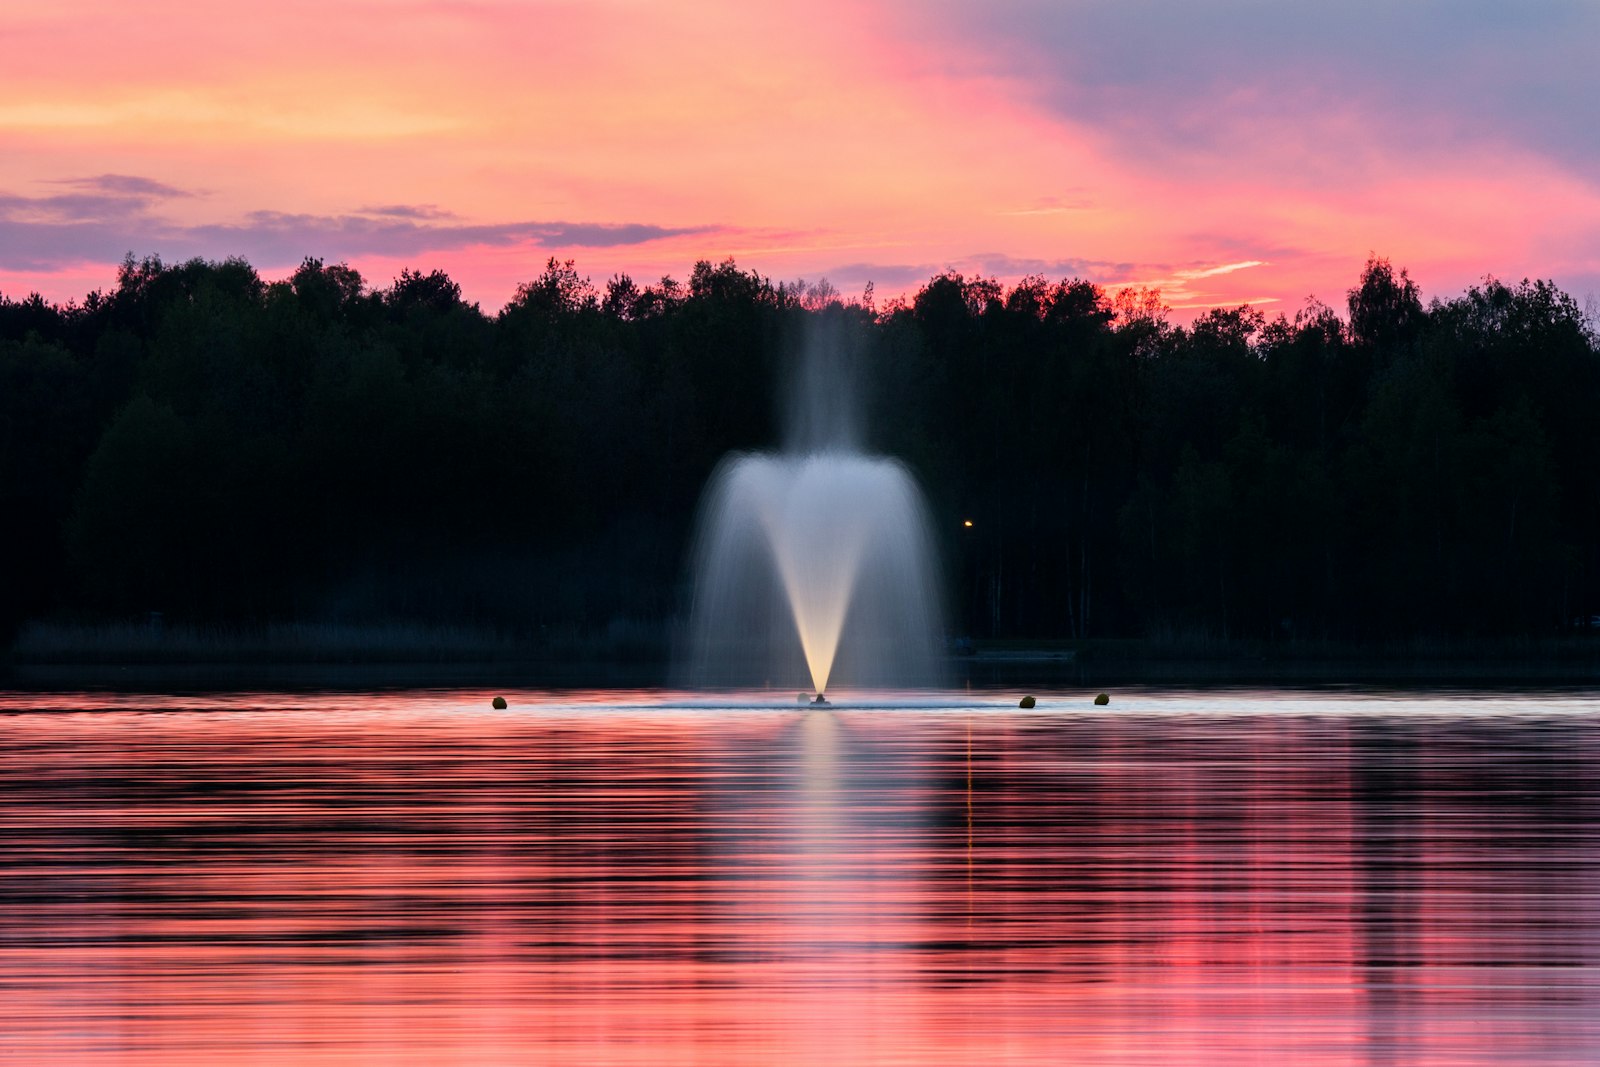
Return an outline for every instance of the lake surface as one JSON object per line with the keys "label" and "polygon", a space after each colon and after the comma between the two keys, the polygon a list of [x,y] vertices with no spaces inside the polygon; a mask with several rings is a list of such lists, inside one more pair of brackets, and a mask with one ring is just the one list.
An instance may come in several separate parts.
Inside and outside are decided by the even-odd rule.
{"label": "lake surface", "polygon": [[1115,691],[1110,708],[1091,708],[1088,694],[1043,694],[1035,711],[1016,710],[1014,694],[946,694],[931,708],[877,703],[808,712],[771,695],[713,700],[657,692],[509,693],[510,709],[495,713],[482,692],[0,695],[0,1062],[23,1064],[403,1064],[1412,1065],[1600,1063],[1600,694],[1570,691],[1531,694]]}

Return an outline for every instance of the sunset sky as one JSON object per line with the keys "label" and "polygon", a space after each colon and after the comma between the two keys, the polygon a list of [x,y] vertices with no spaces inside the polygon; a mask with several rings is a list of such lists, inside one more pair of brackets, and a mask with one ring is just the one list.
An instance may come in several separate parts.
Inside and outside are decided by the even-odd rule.
{"label": "sunset sky", "polygon": [[827,279],[849,296],[872,280],[880,299],[911,291],[946,267],[1012,281],[1028,273],[1158,287],[1179,313],[1248,301],[1291,314],[1313,295],[1338,308],[1370,252],[1407,267],[1429,295],[1451,296],[1484,276],[1550,278],[1582,302],[1600,300],[1600,2],[1549,0],[1533,5],[1359,0],[1312,6],[1263,0],[888,0],[879,4],[494,0],[282,0],[270,5],[0,1],[0,293],[66,300],[111,285],[122,255],[246,257],[272,279],[310,255],[351,264],[380,287],[405,267],[445,269],[491,312],[556,255],[600,283],[618,271],[644,282],[728,257],[775,280]]}

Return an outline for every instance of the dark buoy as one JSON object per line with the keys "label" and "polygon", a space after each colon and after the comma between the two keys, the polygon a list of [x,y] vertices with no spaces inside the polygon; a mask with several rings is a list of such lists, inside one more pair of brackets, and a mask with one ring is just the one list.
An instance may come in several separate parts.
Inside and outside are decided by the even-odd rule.
{"label": "dark buoy", "polygon": [[1109,704],[1109,696],[1105,693],[1100,693],[1093,700],[1094,705],[1099,706],[1105,706]]}
{"label": "dark buoy", "polygon": [[493,709],[498,710],[506,710],[508,706],[505,698],[498,696],[491,701]]}
{"label": "dark buoy", "polygon": [[797,694],[797,703],[803,705],[811,703],[811,698],[807,693],[802,692]]}
{"label": "dark buoy", "polygon": [[818,693],[814,701],[811,702],[811,706],[815,707],[819,706],[824,707],[828,707],[832,705],[825,699],[824,694]]}
{"label": "dark buoy", "polygon": [[1036,700],[1032,695],[1028,695],[1021,698],[1019,702],[1019,707],[1023,709],[1033,709],[1036,705]]}

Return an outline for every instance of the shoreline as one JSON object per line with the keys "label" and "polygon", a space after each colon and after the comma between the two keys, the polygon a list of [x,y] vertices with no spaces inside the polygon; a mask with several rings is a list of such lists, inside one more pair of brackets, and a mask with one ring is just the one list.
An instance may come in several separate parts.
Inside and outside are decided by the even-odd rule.
{"label": "shoreline", "polygon": [[[625,623],[585,632],[573,627],[527,635],[465,625],[389,624],[277,624],[249,627],[197,627],[185,625],[33,623],[0,658],[0,687],[268,687],[392,688],[490,685],[535,688],[668,688],[674,682],[673,650],[682,640],[674,626]],[[962,642],[945,660],[946,683],[954,688],[1103,688],[1114,685],[1323,687],[1345,685],[1457,686],[1600,685],[1600,633],[1581,632],[1541,638],[1267,642],[1194,638],[997,641]]]}
{"label": "shoreline", "polygon": [[[302,662],[10,663],[0,665],[0,689],[19,691],[117,690],[140,691],[462,689],[635,690],[675,689],[671,662],[627,663],[600,660],[310,663]],[[1105,691],[1120,687],[1220,689],[1479,689],[1488,691],[1539,688],[1600,688],[1600,665],[1559,661],[1465,661],[1282,660],[1269,662],[1169,659],[1064,666],[1048,663],[982,664],[955,658],[947,662],[946,689],[981,691]]]}

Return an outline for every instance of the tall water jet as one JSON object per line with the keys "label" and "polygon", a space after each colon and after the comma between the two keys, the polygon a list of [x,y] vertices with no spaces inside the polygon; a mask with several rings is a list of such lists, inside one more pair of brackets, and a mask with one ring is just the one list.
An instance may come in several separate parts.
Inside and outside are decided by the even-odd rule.
{"label": "tall water jet", "polygon": [[813,327],[794,376],[782,451],[730,455],[711,478],[702,506],[695,562],[695,596],[691,620],[692,682],[701,685],[773,685],[792,688],[807,680],[819,696],[832,687],[932,686],[942,682],[938,644],[941,599],[925,508],[915,481],[899,461],[863,451],[852,360],[835,317],[832,330]]}

